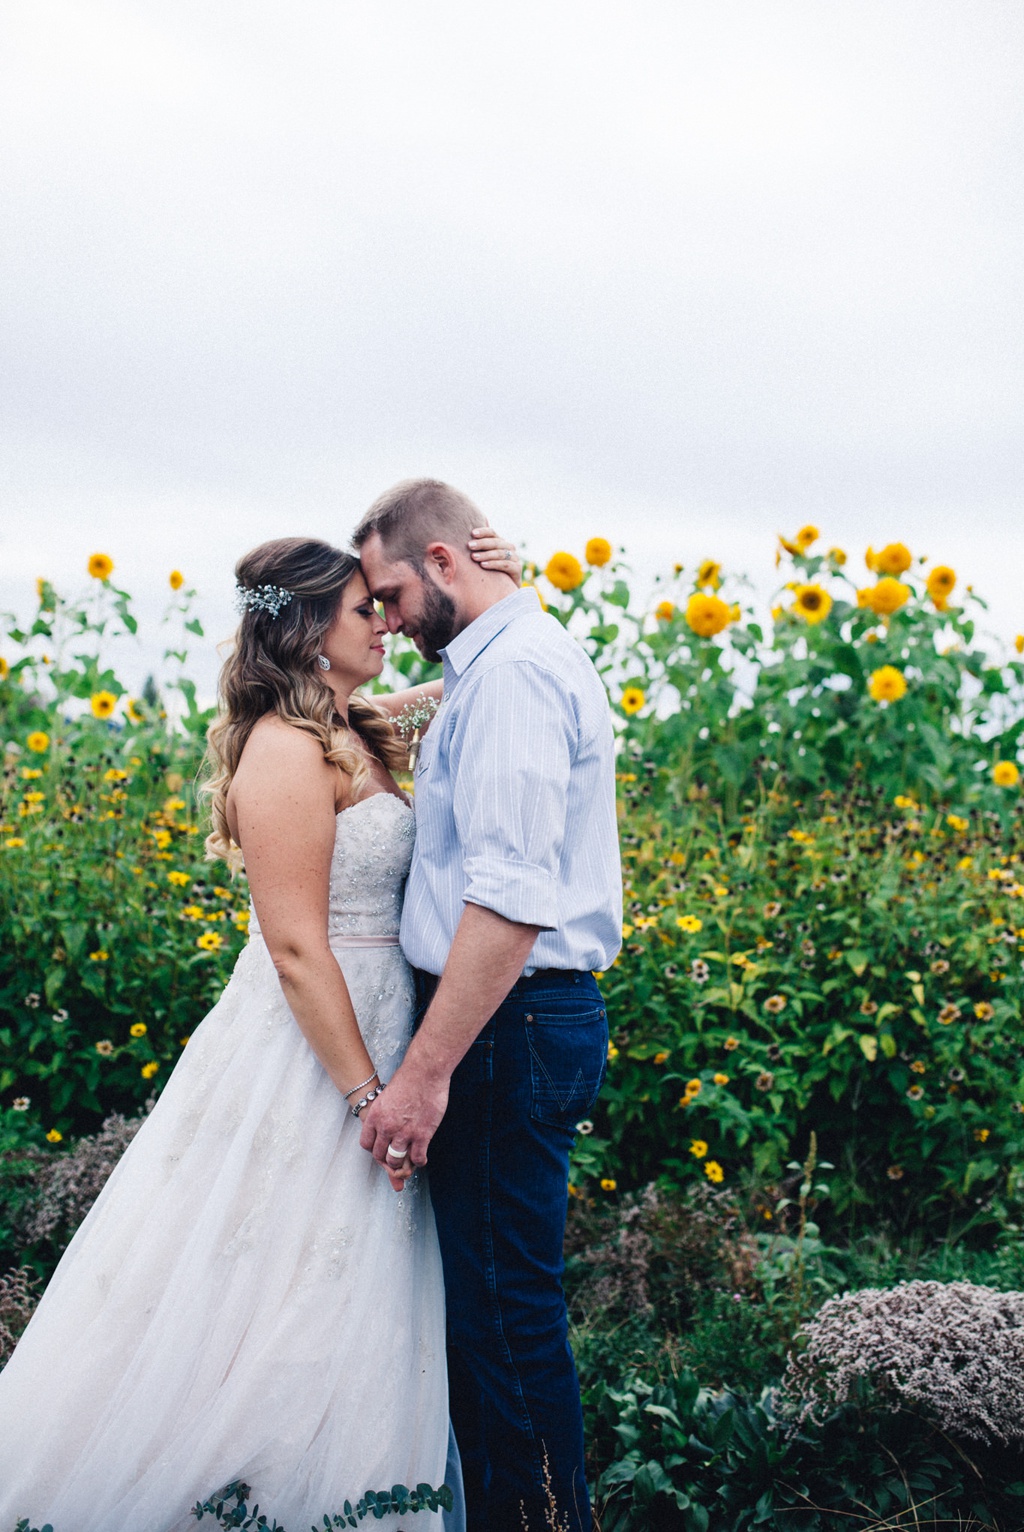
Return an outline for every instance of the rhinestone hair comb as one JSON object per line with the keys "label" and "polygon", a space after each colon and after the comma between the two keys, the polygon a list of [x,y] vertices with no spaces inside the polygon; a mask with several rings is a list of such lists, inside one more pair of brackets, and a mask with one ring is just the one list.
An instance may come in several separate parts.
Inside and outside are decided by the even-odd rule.
{"label": "rhinestone hair comb", "polygon": [[272,619],[276,619],[282,609],[294,599],[294,592],[271,584],[265,584],[250,588],[236,583],[236,608],[241,615],[247,610],[266,610]]}

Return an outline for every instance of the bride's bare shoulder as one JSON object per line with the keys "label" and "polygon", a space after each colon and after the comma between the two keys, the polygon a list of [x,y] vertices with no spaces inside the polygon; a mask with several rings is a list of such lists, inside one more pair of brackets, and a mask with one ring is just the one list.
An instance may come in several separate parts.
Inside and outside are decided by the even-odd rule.
{"label": "bride's bare shoulder", "polygon": [[273,713],[267,713],[254,725],[243,748],[232,786],[242,787],[249,781],[287,780],[311,783],[321,777],[333,784],[336,773],[325,760],[320,742],[310,733],[285,722]]}

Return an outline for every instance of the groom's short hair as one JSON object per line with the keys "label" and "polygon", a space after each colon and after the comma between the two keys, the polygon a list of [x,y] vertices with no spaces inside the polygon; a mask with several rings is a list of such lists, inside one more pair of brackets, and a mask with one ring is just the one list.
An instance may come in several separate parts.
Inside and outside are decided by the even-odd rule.
{"label": "groom's short hair", "polygon": [[434,541],[463,547],[476,527],[485,525],[485,519],[470,498],[452,486],[436,479],[420,478],[401,481],[379,497],[362,517],[352,536],[353,547],[360,549],[372,534],[379,536],[386,556],[390,561],[405,561],[422,575],[425,570],[425,549]]}

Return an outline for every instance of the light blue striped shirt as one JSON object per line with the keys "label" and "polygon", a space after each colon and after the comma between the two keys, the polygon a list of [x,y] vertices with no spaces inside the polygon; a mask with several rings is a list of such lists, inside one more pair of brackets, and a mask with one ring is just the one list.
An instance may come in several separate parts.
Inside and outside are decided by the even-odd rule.
{"label": "light blue striped shirt", "polygon": [[523,589],[488,608],[443,650],[444,698],[422,742],[415,775],[416,845],[404,901],[400,943],[410,963],[436,975],[442,971],[466,902],[484,906],[512,921],[542,927],[523,971],[545,968],[605,970],[615,957],[621,944],[622,891],[615,804],[613,733],[605,689],[589,658],[557,621],[542,610],[536,592]]}

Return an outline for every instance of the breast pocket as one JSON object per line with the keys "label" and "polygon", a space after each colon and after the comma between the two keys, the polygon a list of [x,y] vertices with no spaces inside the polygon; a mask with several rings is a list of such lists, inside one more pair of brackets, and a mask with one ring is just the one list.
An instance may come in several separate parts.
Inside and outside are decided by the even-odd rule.
{"label": "breast pocket", "polygon": [[567,1009],[563,1012],[552,1010],[532,1012],[525,1017],[531,1068],[531,1117],[540,1122],[571,1127],[592,1109],[603,1081],[607,1060],[608,1035],[606,1013],[603,1007]]}

